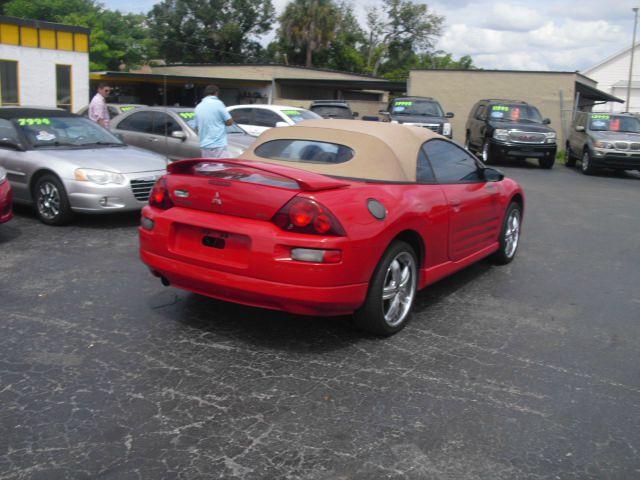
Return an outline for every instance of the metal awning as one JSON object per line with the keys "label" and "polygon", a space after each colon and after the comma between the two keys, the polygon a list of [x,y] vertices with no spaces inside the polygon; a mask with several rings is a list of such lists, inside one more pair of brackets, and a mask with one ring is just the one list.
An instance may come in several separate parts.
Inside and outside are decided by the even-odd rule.
{"label": "metal awning", "polygon": [[230,84],[243,87],[250,86],[263,86],[271,84],[271,80],[260,80],[232,78],[223,78],[196,76],[177,75],[173,74],[145,73],[104,71],[100,72],[90,72],[90,80],[98,81],[103,80],[103,81],[139,83],[154,83],[161,84],[165,82],[169,84],[179,84],[190,83],[200,85],[215,83],[219,86],[226,86]]}
{"label": "metal awning", "polygon": [[342,89],[374,90],[405,93],[407,90],[407,81],[402,81],[370,80],[365,78],[356,80],[338,79],[312,79],[290,78],[274,78],[274,82],[283,85],[313,87],[335,88]]}
{"label": "metal awning", "polygon": [[576,89],[576,93],[580,94],[580,98],[590,100],[596,102],[614,102],[625,103],[625,101],[619,98],[607,93],[597,89],[582,82],[576,81],[575,85]]}

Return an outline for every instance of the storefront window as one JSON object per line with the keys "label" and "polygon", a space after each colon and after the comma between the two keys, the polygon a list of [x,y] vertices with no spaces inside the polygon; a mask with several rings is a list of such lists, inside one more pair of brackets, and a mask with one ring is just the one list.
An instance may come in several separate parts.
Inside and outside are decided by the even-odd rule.
{"label": "storefront window", "polygon": [[0,105],[19,105],[18,86],[18,67],[17,69],[18,62],[7,60],[0,60]]}
{"label": "storefront window", "polygon": [[72,109],[71,86],[71,65],[56,65],[56,104],[58,108],[62,108],[71,111]]}

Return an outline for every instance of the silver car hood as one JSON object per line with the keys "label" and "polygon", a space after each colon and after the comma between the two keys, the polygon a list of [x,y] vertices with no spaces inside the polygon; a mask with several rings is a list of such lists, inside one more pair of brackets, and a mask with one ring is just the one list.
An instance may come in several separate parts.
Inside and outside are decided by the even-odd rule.
{"label": "silver car hood", "polygon": [[248,134],[236,133],[227,134],[228,149],[232,156],[237,156],[244,152],[249,146],[255,142],[256,137]]}
{"label": "silver car hood", "polygon": [[40,149],[29,151],[29,155],[44,160],[43,164],[47,164],[46,159],[55,159],[74,168],[89,168],[120,173],[133,173],[166,170],[167,160],[166,158],[153,152],[130,146],[123,147],[110,147],[87,149]]}

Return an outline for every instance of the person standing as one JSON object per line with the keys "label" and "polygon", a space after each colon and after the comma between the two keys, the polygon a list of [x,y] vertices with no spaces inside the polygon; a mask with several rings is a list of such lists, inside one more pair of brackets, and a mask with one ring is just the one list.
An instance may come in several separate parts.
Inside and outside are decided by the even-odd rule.
{"label": "person standing", "polygon": [[227,139],[226,126],[233,125],[233,120],[231,116],[227,111],[224,104],[218,97],[219,90],[216,85],[207,85],[204,90],[204,97],[195,109],[195,119],[200,140],[201,154],[203,158],[228,158],[230,155],[227,149]]}
{"label": "person standing", "polygon": [[106,103],[106,99],[112,91],[111,87],[105,83],[100,83],[98,86],[97,92],[90,102],[88,114],[89,118],[105,128],[109,128],[110,117]]}

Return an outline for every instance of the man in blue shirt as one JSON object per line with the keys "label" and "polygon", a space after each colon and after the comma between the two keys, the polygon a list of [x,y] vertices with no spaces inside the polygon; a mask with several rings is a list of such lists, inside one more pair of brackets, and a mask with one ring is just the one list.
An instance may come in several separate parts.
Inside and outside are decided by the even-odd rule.
{"label": "man in blue shirt", "polygon": [[195,119],[200,140],[201,154],[203,158],[228,158],[230,155],[227,149],[227,141],[226,126],[233,124],[233,119],[227,111],[223,102],[217,98],[219,90],[216,85],[207,85],[204,90],[204,97],[200,103],[195,107]]}

